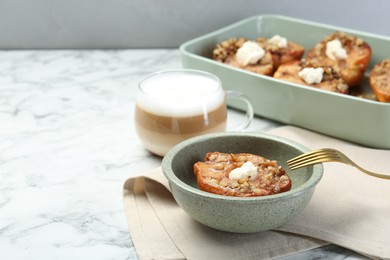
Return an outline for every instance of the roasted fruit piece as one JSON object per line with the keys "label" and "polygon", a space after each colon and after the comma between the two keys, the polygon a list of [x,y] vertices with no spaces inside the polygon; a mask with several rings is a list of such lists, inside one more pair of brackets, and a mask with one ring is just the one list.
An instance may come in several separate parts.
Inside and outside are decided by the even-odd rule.
{"label": "roasted fruit piece", "polygon": [[360,83],[364,75],[364,73],[369,64],[371,57],[371,49],[368,43],[357,37],[341,32],[337,32],[325,38],[306,53],[306,60],[313,60],[326,66],[330,66],[340,73],[343,80],[350,86],[355,86]]}
{"label": "roasted fruit piece", "polygon": [[[329,66],[322,66],[313,60],[304,60],[298,61],[294,61],[282,64],[274,74],[274,78],[285,80],[291,82],[313,87],[324,90],[345,94],[349,94],[349,87],[343,80],[333,67]],[[318,69],[321,69],[313,73],[319,73],[322,75],[305,75],[305,72]]]}
{"label": "roasted fruit piece", "polygon": [[382,102],[390,102],[390,59],[386,59],[380,63],[375,65],[371,71],[369,77],[370,81],[370,85],[378,100]]}
{"label": "roasted fruit piece", "polygon": [[197,180],[199,186],[201,190],[221,195],[246,197],[255,196],[262,196],[280,193],[287,191],[291,189],[291,180],[283,168],[282,168],[274,161],[256,155],[245,153],[234,154],[215,152],[211,152],[206,154],[204,161],[195,163],[193,167]]}
{"label": "roasted fruit piece", "polygon": [[[244,44],[248,42],[252,44],[256,42],[249,41],[245,38],[232,38],[219,43],[213,51],[213,59],[220,62],[239,68],[254,72],[255,73],[271,76],[274,73],[272,56],[270,52],[264,52],[264,55],[257,61],[253,63],[241,62],[237,57],[237,53]],[[258,45],[259,49],[261,47]]]}
{"label": "roasted fruit piece", "polygon": [[258,42],[262,48],[271,53],[274,67],[275,70],[282,64],[288,62],[301,59],[305,51],[304,47],[294,42],[289,41],[285,38],[278,35],[268,38],[260,37],[255,40]]}

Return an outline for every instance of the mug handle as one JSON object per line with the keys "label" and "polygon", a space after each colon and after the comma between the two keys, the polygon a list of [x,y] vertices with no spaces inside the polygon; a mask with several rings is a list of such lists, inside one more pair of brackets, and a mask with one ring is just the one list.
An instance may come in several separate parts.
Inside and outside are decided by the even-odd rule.
{"label": "mug handle", "polygon": [[243,93],[236,91],[230,90],[226,90],[226,95],[228,99],[230,99],[229,98],[243,101],[246,105],[246,111],[245,120],[240,124],[234,128],[232,129],[228,129],[229,131],[240,132],[244,130],[250,125],[252,121],[254,116],[254,112],[253,107],[248,97],[246,97]]}

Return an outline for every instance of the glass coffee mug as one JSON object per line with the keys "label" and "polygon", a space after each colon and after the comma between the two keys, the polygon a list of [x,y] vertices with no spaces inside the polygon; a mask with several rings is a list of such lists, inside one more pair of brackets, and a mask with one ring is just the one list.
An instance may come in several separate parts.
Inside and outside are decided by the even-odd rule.
{"label": "glass coffee mug", "polygon": [[151,152],[160,156],[164,156],[170,148],[184,140],[196,136],[208,133],[226,131],[227,119],[227,109],[226,98],[241,99],[246,105],[246,113],[245,120],[235,129],[229,131],[241,131],[248,127],[253,119],[254,113],[250,101],[239,92],[223,90],[220,79],[214,75],[203,71],[183,69],[176,70],[168,70],[154,73],[147,76],[139,82],[139,88],[136,101],[135,112],[135,125],[136,131],[144,147]]}

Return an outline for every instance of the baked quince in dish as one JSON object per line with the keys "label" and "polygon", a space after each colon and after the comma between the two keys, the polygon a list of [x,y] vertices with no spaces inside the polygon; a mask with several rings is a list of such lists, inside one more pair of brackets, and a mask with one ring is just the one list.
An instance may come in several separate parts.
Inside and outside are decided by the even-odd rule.
{"label": "baked quince in dish", "polygon": [[277,70],[274,74],[274,78],[285,80],[291,82],[313,87],[324,90],[345,94],[349,94],[349,87],[344,81],[341,76],[333,67],[329,66],[323,66],[317,63],[313,60],[306,60],[304,59],[300,61],[294,61],[282,64]]}
{"label": "baked quince in dish", "polygon": [[355,86],[359,84],[363,78],[364,73],[368,66],[371,58],[371,48],[368,43],[359,38],[352,35],[349,35],[343,32],[336,32],[326,37],[307,52],[306,57],[307,60],[313,60],[317,63],[320,63],[324,66],[329,66],[334,68],[341,76],[347,85],[351,86]]}
{"label": "baked quince in dish", "polygon": [[290,178],[282,167],[278,165],[276,161],[267,159],[260,156],[247,153],[238,153],[238,154],[214,152],[208,152],[203,161],[196,162],[193,166],[198,185],[201,190],[220,195],[246,197],[271,195],[285,192],[291,189],[292,182]]}
{"label": "baked quince in dish", "polygon": [[272,56],[270,52],[266,52],[261,48],[259,44],[253,41],[249,41],[245,38],[232,38],[219,43],[213,51],[213,59],[215,60],[231,66],[243,69],[260,74],[271,76],[273,72],[273,65]]}
{"label": "baked quince in dish", "polygon": [[220,62],[239,68],[254,72],[260,74],[271,76],[275,70],[280,64],[293,60],[299,60],[304,53],[304,47],[290,41],[289,42],[286,38],[276,35],[271,38],[260,37],[252,41],[245,38],[232,38],[224,41],[218,44],[213,51],[213,59]]}
{"label": "baked quince in dish", "polygon": [[390,102],[390,59],[386,59],[379,63],[374,66],[369,75],[370,83],[370,85],[378,100],[382,102]]}
{"label": "baked quince in dish", "polygon": [[303,46],[291,41],[289,41],[285,38],[278,35],[274,35],[274,36],[270,38],[260,37],[254,41],[258,42],[263,49],[271,53],[274,67],[276,70],[280,65],[284,63],[301,59],[305,51],[305,49]]}

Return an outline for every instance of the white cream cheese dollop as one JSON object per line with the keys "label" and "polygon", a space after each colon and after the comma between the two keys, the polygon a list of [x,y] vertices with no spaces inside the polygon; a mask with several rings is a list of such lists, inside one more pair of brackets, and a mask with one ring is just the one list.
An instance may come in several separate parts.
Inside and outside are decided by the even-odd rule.
{"label": "white cream cheese dollop", "polygon": [[245,179],[247,178],[251,180],[256,180],[258,174],[258,170],[257,168],[252,162],[248,161],[247,161],[240,167],[233,169],[229,174],[229,178],[232,179]]}
{"label": "white cream cheese dollop", "polygon": [[326,43],[326,50],[325,52],[327,57],[333,60],[337,60],[346,59],[347,57],[347,53],[345,49],[343,48],[341,43],[340,40],[336,39],[333,40]]}
{"label": "white cream cheese dollop", "polygon": [[321,82],[323,78],[323,74],[324,72],[323,68],[304,68],[304,69],[298,72],[298,76],[302,78],[307,84],[317,84]]}
{"label": "white cream cheese dollop", "polygon": [[265,53],[264,49],[255,42],[251,41],[247,41],[237,50],[236,54],[236,58],[239,63],[244,66],[248,65],[249,64],[255,64],[263,57]]}
{"label": "white cream cheese dollop", "polygon": [[275,44],[277,47],[282,48],[286,48],[288,46],[288,42],[286,38],[282,37],[279,35],[274,35],[272,38],[268,39],[268,42],[272,44]]}

